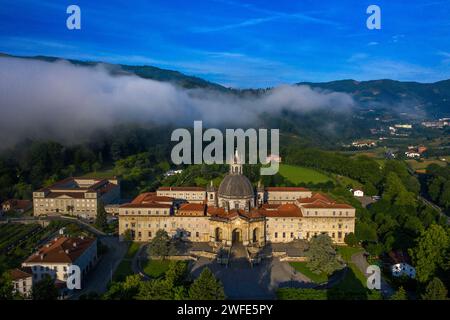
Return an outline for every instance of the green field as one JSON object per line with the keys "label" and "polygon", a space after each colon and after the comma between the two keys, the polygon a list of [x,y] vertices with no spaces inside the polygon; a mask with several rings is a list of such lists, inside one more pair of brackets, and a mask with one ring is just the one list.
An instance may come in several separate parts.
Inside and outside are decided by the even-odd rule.
{"label": "green field", "polygon": [[279,172],[281,176],[285,177],[287,179],[291,182],[296,184],[301,183],[324,183],[332,180],[330,177],[313,169],[297,166],[284,164],[280,164]]}
{"label": "green field", "polygon": [[168,268],[170,261],[168,260],[146,260],[146,261],[143,265],[143,269],[144,273],[153,278],[158,278],[164,275]]}
{"label": "green field", "polygon": [[410,167],[414,170],[420,170],[425,169],[431,164],[436,164],[443,167],[447,165],[447,162],[442,161],[437,159],[433,160],[423,160],[419,161],[411,159],[412,160],[406,160],[406,161]]}
{"label": "green field", "polygon": [[327,275],[322,273],[323,274],[319,274],[315,273],[308,268],[306,262],[291,262],[290,265],[297,271],[303,274],[315,283],[319,284],[327,281],[328,279]]}

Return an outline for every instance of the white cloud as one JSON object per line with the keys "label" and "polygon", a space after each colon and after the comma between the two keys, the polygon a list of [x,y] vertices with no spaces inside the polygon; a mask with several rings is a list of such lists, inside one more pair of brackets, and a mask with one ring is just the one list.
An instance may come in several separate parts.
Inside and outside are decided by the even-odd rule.
{"label": "white cloud", "polygon": [[139,78],[133,75],[112,76],[109,67],[102,65],[91,67],[76,66],[64,61],[51,63],[33,60],[10,58],[0,58],[0,94],[2,101],[0,108],[0,132],[3,147],[14,144],[24,138],[51,138],[63,141],[77,141],[90,134],[96,129],[107,128],[116,123],[129,122],[163,124],[192,125],[193,120],[203,120],[207,126],[231,124],[235,127],[252,124],[263,111],[273,115],[285,109],[301,112],[318,108],[330,108],[346,110],[353,106],[353,99],[346,94],[313,90],[306,86],[281,86],[262,96],[242,98],[232,94],[201,89],[185,90],[168,83]]}

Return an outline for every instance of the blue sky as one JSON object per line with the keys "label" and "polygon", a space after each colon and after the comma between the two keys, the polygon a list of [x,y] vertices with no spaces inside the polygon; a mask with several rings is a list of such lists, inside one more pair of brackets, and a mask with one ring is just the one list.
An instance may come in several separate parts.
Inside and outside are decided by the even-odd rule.
{"label": "blue sky", "polygon": [[[87,60],[98,60],[115,63],[150,65],[177,70],[231,87],[265,87],[304,81],[326,81],[350,78],[360,80],[387,78],[402,80],[429,82],[450,78],[450,0],[406,0],[338,0],[241,1],[235,0],[175,0],[126,1],[116,0],[0,0],[0,52],[21,55],[48,55]],[[71,31],[66,28],[66,7],[71,4],[79,5],[82,12],[82,30]],[[366,26],[366,8],[371,4],[380,5],[382,12],[382,30],[368,30]]]}

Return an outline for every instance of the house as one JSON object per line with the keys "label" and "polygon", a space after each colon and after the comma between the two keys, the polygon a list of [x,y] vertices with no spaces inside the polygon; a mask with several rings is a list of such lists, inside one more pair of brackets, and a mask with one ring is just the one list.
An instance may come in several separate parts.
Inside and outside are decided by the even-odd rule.
{"label": "house", "polygon": [[421,157],[420,153],[419,153],[415,151],[406,151],[405,154],[408,158],[419,158]]}
{"label": "house", "polygon": [[281,163],[281,157],[279,155],[271,154],[270,155],[266,157],[266,163],[274,162],[275,163]]}
{"label": "house", "polygon": [[364,196],[364,192],[362,190],[358,189],[354,190],[353,191],[353,195],[356,197],[362,197]]}
{"label": "house", "polygon": [[9,200],[4,201],[2,204],[2,208],[1,208],[3,212],[16,211],[14,212],[22,213],[32,208],[32,201],[28,200],[9,199]]}
{"label": "house", "polygon": [[97,261],[97,241],[93,238],[88,238],[83,236],[79,237],[73,237],[59,236],[43,246],[29,257],[22,263],[22,267],[31,269],[33,276],[33,281],[40,281],[47,275],[59,281],[65,282],[69,276],[68,272],[70,265],[75,265],[80,268],[82,280],[85,275],[93,268]]}
{"label": "house", "polygon": [[23,268],[21,269],[17,268],[9,271],[10,276],[12,280],[13,286],[13,292],[21,295],[26,298],[29,298],[31,294],[31,290],[33,285],[33,277],[32,272],[30,268]]}
{"label": "house", "polygon": [[167,177],[168,177],[180,174],[184,171],[180,169],[181,170],[171,170],[167,171],[164,175]]}
{"label": "house", "polygon": [[391,272],[394,277],[400,277],[404,275],[408,276],[410,278],[415,278],[416,272],[415,268],[410,265],[407,263],[398,263],[391,266]]}
{"label": "house", "polygon": [[358,140],[360,141],[356,141],[352,142],[352,146],[354,147],[361,148],[368,147],[366,148],[375,147],[377,144],[377,142],[373,140]]}
{"label": "house", "polygon": [[391,267],[390,267],[392,275],[395,277],[399,277],[406,276],[410,278],[415,278],[416,274],[416,270],[415,269],[411,264],[409,256],[401,251],[391,251],[388,255],[391,263]]}

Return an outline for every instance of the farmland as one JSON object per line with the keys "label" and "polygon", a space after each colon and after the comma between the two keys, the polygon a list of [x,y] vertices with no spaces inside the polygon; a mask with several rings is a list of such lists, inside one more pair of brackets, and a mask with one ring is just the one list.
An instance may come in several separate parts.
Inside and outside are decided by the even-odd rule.
{"label": "farmland", "polygon": [[304,167],[284,164],[280,164],[279,172],[281,176],[285,177],[287,179],[291,182],[296,184],[303,183],[324,183],[332,180],[331,178],[324,174],[316,170]]}

